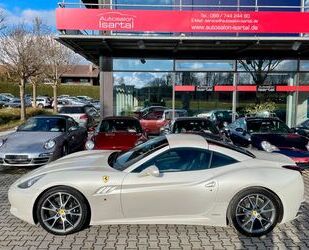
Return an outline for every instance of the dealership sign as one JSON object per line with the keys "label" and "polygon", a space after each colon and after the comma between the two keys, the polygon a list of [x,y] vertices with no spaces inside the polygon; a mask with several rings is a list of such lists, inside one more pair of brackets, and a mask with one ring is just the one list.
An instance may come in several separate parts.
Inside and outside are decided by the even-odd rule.
{"label": "dealership sign", "polygon": [[309,13],[293,12],[281,12],[267,11],[261,12],[229,11],[186,11],[164,10],[123,10],[101,9],[86,9],[58,8],[56,11],[56,25],[58,30],[94,30],[140,32],[209,32],[232,33],[309,33]]}

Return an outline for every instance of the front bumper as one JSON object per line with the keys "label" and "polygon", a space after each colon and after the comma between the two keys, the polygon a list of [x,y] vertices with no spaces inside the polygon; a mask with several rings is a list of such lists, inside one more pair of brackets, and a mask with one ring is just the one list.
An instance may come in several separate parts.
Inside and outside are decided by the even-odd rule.
{"label": "front bumper", "polygon": [[10,202],[11,206],[10,210],[11,214],[20,219],[28,223],[35,225],[35,223],[33,217],[33,208],[35,200],[33,197],[35,197],[33,193],[34,192],[30,192],[30,189],[21,189],[16,186],[13,184],[10,188],[8,194],[9,204]]}
{"label": "front bumper", "polygon": [[27,166],[31,167],[40,166],[44,165],[54,160],[54,152],[43,152],[39,153],[10,153],[0,154],[0,166],[12,166],[23,167]]}

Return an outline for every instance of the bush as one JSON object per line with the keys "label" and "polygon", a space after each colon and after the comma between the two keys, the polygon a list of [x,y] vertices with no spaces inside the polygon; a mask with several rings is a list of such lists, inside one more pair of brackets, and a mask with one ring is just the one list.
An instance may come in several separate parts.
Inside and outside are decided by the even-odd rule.
{"label": "bush", "polygon": [[[99,86],[76,85],[60,85],[58,88],[58,95],[72,95],[70,96],[86,95],[95,99],[99,99],[100,95],[100,91]],[[5,82],[7,83],[0,83],[0,93],[10,93],[17,97],[19,97],[19,85],[15,83],[11,83]],[[47,95],[51,97],[53,96],[53,92],[52,85],[46,84],[39,84],[37,88],[37,95]],[[26,94],[28,94],[32,95],[32,85],[27,83],[26,88]]]}
{"label": "bush", "polygon": [[[4,109],[0,109],[0,125],[3,125],[13,121],[18,121],[20,118],[20,109],[16,109],[6,108]],[[48,110],[28,108],[26,111],[27,117],[27,118],[38,115],[45,115],[52,114],[52,112]]]}

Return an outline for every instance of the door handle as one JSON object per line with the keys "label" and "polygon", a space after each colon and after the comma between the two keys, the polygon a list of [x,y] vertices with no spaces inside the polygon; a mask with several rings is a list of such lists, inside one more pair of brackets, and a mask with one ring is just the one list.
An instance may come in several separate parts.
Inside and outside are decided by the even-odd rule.
{"label": "door handle", "polygon": [[212,188],[216,186],[216,182],[214,181],[209,181],[211,182],[207,182],[205,185],[206,188]]}

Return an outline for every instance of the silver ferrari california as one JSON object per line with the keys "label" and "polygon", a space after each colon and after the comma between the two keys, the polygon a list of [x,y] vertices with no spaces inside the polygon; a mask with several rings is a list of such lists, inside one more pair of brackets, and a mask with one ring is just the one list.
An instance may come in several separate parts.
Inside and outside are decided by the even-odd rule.
{"label": "silver ferrari california", "polygon": [[87,139],[87,132],[85,128],[81,128],[73,119],[67,116],[53,115],[48,116],[38,116],[30,118],[13,133],[3,137],[0,137],[0,166],[41,166],[70,153],[82,150]]}
{"label": "silver ferrari california", "polygon": [[250,236],[259,236],[269,233],[279,223],[284,223],[294,219],[297,214],[304,196],[304,188],[303,179],[298,169],[290,159],[282,155],[245,151],[231,145],[205,139],[198,135],[178,134],[158,137],[141,144],[126,152],[104,151],[86,151],[70,155],[38,169],[22,177],[10,187],[9,198],[12,214],[21,219],[32,224],[39,224],[46,230],[54,234],[63,235],[76,232],[89,225],[114,224],[188,224],[221,226],[232,225],[241,233]]}

